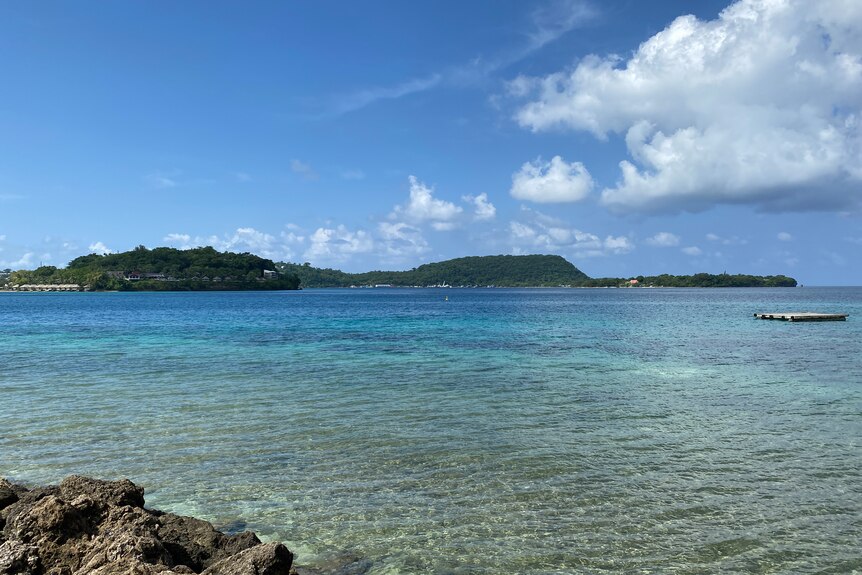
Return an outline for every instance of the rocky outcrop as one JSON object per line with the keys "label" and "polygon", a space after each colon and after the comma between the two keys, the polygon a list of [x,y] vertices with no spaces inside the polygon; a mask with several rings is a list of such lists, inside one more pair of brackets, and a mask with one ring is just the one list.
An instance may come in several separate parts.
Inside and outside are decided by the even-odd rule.
{"label": "rocky outcrop", "polygon": [[202,573],[208,575],[289,575],[294,555],[281,543],[262,543],[251,531],[227,535],[216,530],[205,521],[144,508],[144,490],[130,481],[104,481],[78,476],[69,476],[58,486],[28,489],[0,478],[0,575],[164,575]]}

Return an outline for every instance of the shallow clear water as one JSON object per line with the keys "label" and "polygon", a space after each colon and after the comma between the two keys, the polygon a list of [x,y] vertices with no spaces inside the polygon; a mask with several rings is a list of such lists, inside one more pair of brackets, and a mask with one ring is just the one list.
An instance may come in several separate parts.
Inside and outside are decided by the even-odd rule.
{"label": "shallow clear water", "polygon": [[[29,483],[56,482],[71,472],[114,478],[127,476],[146,487],[148,505],[217,522],[242,521],[267,539],[284,540],[306,565],[347,551],[371,559],[371,573],[501,574],[604,573],[852,573],[862,568],[862,288],[804,288],[800,289],[666,290],[314,290],[268,293],[121,294],[0,294],[0,475]],[[754,320],[754,311],[849,311],[848,322],[792,323]]]}

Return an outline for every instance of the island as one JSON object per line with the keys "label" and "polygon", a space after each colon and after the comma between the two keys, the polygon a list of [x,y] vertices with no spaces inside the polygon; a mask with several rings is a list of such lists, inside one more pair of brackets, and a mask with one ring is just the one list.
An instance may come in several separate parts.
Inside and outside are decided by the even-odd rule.
{"label": "island", "polygon": [[314,288],[353,287],[624,287],[628,288],[651,287],[796,287],[796,279],[782,275],[760,276],[744,274],[712,274],[636,276],[625,278],[592,278],[559,255],[491,255],[465,257],[425,264],[406,271],[373,271],[361,273],[349,273],[334,269],[313,267],[308,263],[276,263],[279,272],[296,275],[303,287]]}
{"label": "island", "polygon": [[209,246],[185,250],[166,247],[149,249],[141,245],[130,251],[103,255],[91,254],[75,258],[64,268],[42,266],[32,270],[22,270],[9,273],[6,281],[9,288],[18,291],[215,291],[241,290],[297,290],[300,285],[299,278],[292,274],[277,271],[275,262],[249,253],[220,252]]}
{"label": "island", "polygon": [[406,271],[373,271],[356,273],[295,263],[276,262],[248,253],[219,252],[211,246],[182,250],[165,247],[150,249],[140,245],[131,251],[104,255],[90,254],[73,259],[65,268],[42,266],[34,270],[4,271],[0,284],[10,291],[169,291],[292,290],[303,288],[394,287],[608,287],[642,288],[649,287],[796,287],[796,279],[784,275],[762,276],[743,274],[713,274],[638,276],[623,278],[592,278],[560,255],[505,255],[471,256],[424,264]]}

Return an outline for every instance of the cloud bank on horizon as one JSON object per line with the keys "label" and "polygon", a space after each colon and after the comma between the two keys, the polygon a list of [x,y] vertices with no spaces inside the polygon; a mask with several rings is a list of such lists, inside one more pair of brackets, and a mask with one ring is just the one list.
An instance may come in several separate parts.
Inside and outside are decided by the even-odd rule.
{"label": "cloud bank on horizon", "polygon": [[[750,204],[767,211],[857,209],[862,195],[862,3],[851,0],[808,2],[801,0],[741,0],[724,9],[717,20],[701,21],[690,15],[677,17],[668,27],[641,44],[631,57],[589,55],[572,69],[534,78],[519,76],[510,87],[515,94],[532,98],[515,113],[518,124],[532,131],[586,130],[602,141],[612,132],[624,136],[628,157],[620,160],[620,180],[602,190],[600,204],[619,212],[663,212],[704,210],[717,204]],[[519,171],[513,197],[543,202],[583,199],[583,183],[574,178],[563,190],[542,184],[547,176],[534,172],[528,178]],[[537,191],[529,197],[522,191],[531,187]]]}

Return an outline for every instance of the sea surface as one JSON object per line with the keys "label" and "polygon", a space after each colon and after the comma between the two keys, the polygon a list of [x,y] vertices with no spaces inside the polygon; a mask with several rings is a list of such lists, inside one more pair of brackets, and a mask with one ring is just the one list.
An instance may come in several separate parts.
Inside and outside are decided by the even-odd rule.
{"label": "sea surface", "polygon": [[[0,475],[25,483],[57,482],[70,473],[132,479],[145,487],[148,506],[203,518],[233,529],[251,528],[267,540],[284,540],[304,565],[351,558],[370,574],[762,573],[859,573],[862,563],[862,288],[804,288],[774,289],[370,289],[251,293],[0,293]],[[754,320],[754,311],[850,312],[847,322],[794,323]]]}

